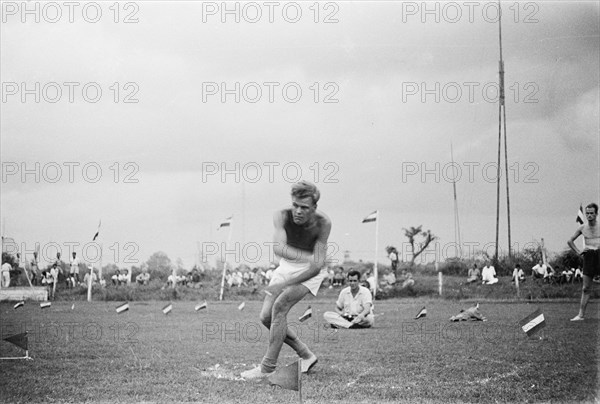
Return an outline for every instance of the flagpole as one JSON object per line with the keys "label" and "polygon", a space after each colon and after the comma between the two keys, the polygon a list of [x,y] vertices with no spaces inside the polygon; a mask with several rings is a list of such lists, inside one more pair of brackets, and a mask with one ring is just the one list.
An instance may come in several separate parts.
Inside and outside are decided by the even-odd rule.
{"label": "flagpole", "polygon": [[[225,260],[223,264],[223,268],[222,275],[221,284],[220,295],[219,300],[223,300],[224,287],[226,268],[227,270],[227,255],[225,255]],[[230,243],[232,231],[233,223],[233,215],[230,220],[229,227],[229,231],[228,238],[226,246],[226,251],[228,251],[228,248]]]}
{"label": "flagpole", "polygon": [[376,222],[375,239],[375,254],[374,269],[374,273],[373,273],[375,281],[374,280],[375,285],[373,287],[374,294],[373,296],[373,300],[375,300],[376,292],[377,294],[378,276],[377,258],[378,244],[378,233],[380,217],[380,213],[381,212],[377,211],[377,214],[375,222]]}
{"label": "flagpole", "polygon": [[[59,269],[58,264],[56,270],[56,275],[53,281],[52,300],[55,300],[56,291],[56,287],[58,282],[59,275],[62,271],[62,264],[61,264]],[[57,261],[58,259],[58,253],[57,255]],[[60,261],[57,263],[60,264]]]}
{"label": "flagpole", "polygon": [[[210,242],[213,242],[213,238],[212,238],[214,226],[214,224],[211,220],[209,234],[209,238]],[[216,270],[217,266],[217,259],[215,256],[215,265],[214,267]]]}
{"label": "flagpole", "polygon": [[172,289],[175,289],[176,287],[177,280],[177,276],[176,272],[177,268],[176,263],[174,266],[172,263],[172,275],[171,273],[172,279]]}
{"label": "flagpole", "polygon": [[[26,256],[24,258],[25,263],[23,265],[23,269],[25,273],[27,279],[31,289],[33,290],[34,289],[31,281],[27,272],[27,265],[28,267]],[[19,261],[19,265],[21,264]]]}
{"label": "flagpole", "polygon": [[90,263],[89,267],[88,268],[90,271],[90,273],[88,277],[87,294],[87,301],[90,302],[92,301],[92,288],[91,279],[93,272],[93,264]]}
{"label": "flagpole", "polygon": [[544,240],[545,239],[541,238],[541,252],[543,264],[546,265],[547,259],[544,244]]}
{"label": "flagpole", "polygon": [[87,301],[90,302],[92,301],[92,281],[93,269],[93,265],[90,265],[90,273],[88,277],[88,284],[87,297]]}
{"label": "flagpole", "polygon": [[100,282],[102,275],[102,264],[103,246],[101,242],[100,244],[100,253],[99,268],[99,272],[98,281]]}
{"label": "flagpole", "polygon": [[[581,250],[582,251],[584,251],[586,246],[585,241],[585,237],[582,237],[581,240],[582,245]],[[584,219],[586,218],[585,215],[585,213],[582,207],[582,203],[580,201],[580,212],[581,212]],[[581,224],[585,224],[585,220],[582,220],[583,223]]]}
{"label": "flagpole", "polygon": [[245,241],[245,206],[246,202],[245,191],[245,181],[242,181],[242,212],[241,216],[242,222],[242,246],[244,245]]}
{"label": "flagpole", "polygon": [[[456,184],[456,178],[452,179],[453,189],[454,202],[455,230],[455,243],[457,243],[457,249],[458,257],[462,259],[462,244],[461,240],[460,229],[459,214],[457,201]],[[451,141],[451,162],[454,167],[453,150],[453,146]]]}
{"label": "flagpole", "polygon": [[[92,288],[93,280],[92,282],[94,268],[92,263],[90,266],[90,271],[88,279],[87,301],[90,302],[92,301]],[[100,284],[102,269],[102,245],[100,242],[99,246],[100,246],[99,267],[99,273],[98,280],[99,284]]]}
{"label": "flagpole", "polygon": [[[89,268],[90,272],[88,278],[88,280],[87,301],[90,302],[92,301],[92,285],[93,267],[93,263],[91,263]],[[93,236],[93,240],[94,242],[96,238],[99,234],[99,229],[100,225],[99,224],[98,230],[94,237]],[[100,248],[100,269],[101,267],[101,262],[102,250],[100,246]]]}

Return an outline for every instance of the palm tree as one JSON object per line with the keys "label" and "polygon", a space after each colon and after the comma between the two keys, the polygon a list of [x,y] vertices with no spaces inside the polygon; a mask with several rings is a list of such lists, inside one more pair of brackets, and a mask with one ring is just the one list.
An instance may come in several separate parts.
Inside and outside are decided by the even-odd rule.
{"label": "palm tree", "polygon": [[411,246],[411,252],[412,252],[410,265],[413,266],[415,260],[428,246],[431,242],[437,238],[430,230],[424,231],[422,229],[422,225],[417,227],[410,227],[409,229],[403,228],[405,235],[408,239]]}

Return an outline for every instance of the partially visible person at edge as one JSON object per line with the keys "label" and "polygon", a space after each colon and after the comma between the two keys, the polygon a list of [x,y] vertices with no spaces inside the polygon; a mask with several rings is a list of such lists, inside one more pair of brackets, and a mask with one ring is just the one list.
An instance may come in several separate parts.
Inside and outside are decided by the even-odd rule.
{"label": "partially visible person at edge", "polygon": [[[585,318],[585,312],[591,293],[592,281],[594,277],[600,275],[600,227],[597,220],[598,206],[596,203],[591,203],[585,207],[585,215],[588,223],[581,225],[567,242],[568,245],[574,252],[583,257],[583,280],[582,293],[580,302],[579,313],[570,321],[583,321]],[[575,244],[575,240],[582,235],[584,236],[585,247],[581,251]]]}

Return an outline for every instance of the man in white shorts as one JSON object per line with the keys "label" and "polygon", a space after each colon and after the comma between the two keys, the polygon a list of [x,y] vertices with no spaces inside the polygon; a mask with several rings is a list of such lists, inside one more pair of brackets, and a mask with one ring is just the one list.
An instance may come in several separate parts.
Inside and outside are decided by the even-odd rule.
{"label": "man in white shorts", "polygon": [[72,258],[70,261],[70,279],[71,287],[73,287],[77,286],[80,280],[79,275],[79,260],[76,256],[76,252],[72,252]]}
{"label": "man in white shorts", "polygon": [[[583,321],[587,304],[591,294],[592,282],[595,276],[600,275],[600,225],[597,220],[598,208],[598,204],[591,203],[585,207],[585,213],[588,223],[580,226],[574,234],[568,241],[568,245],[574,252],[583,257],[583,285],[579,311],[577,315],[569,321]],[[585,246],[582,252],[578,249],[574,242],[580,235],[584,235]]]}
{"label": "man in white shorts", "polygon": [[260,320],[270,331],[269,345],[260,365],[253,369],[240,373],[244,379],[260,379],[269,375],[275,371],[279,354],[284,342],[294,349],[301,359],[301,370],[306,374],[317,362],[317,358],[287,325],[287,315],[292,307],[305,297],[309,292],[316,296],[322,282],[326,276],[325,265],[328,238],[331,230],[331,221],[327,215],[317,209],[320,193],[314,184],[304,181],[292,185],[292,208],[278,210],[274,215],[274,253],[281,258],[279,266],[273,273],[271,280],[265,291],[266,295],[260,315]]}

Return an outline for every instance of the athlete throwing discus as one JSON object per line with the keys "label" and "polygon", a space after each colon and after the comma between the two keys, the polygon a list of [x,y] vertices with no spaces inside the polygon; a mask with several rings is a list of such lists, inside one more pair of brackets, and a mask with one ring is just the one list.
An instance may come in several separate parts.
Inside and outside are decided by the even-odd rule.
{"label": "athlete throwing discus", "polygon": [[244,379],[261,379],[274,372],[283,343],[288,345],[301,357],[301,370],[306,374],[317,362],[317,357],[298,337],[287,325],[287,316],[290,310],[309,293],[316,296],[322,282],[328,274],[322,270],[325,265],[328,239],[331,229],[331,222],[328,216],[316,208],[321,194],[314,184],[302,181],[293,185],[291,191],[292,207],[277,211],[274,215],[274,253],[281,258],[279,266],[273,273],[271,281],[265,290],[266,294],[260,314],[260,321],[270,330],[269,345],[260,365],[255,368],[241,373]]}

